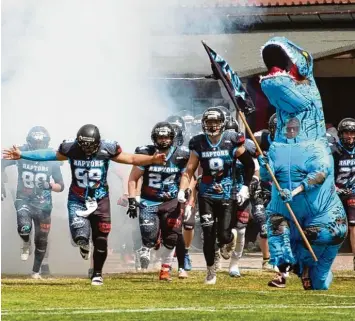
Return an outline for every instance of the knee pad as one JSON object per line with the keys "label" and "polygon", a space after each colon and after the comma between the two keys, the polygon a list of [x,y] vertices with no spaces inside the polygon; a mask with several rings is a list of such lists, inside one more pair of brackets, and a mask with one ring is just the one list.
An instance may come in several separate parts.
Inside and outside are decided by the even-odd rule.
{"label": "knee pad", "polygon": [[107,247],[108,245],[107,241],[107,237],[99,236],[94,241],[94,245],[97,251],[98,250],[99,252],[103,252],[107,251]]}
{"label": "knee pad", "polygon": [[237,213],[237,223],[236,225],[237,229],[241,229],[246,228],[247,225],[249,220],[249,212],[245,210],[238,210]]}
{"label": "knee pad", "polygon": [[81,235],[78,235],[73,238],[74,243],[79,246],[89,246],[89,238],[86,237]]}
{"label": "knee pad", "polygon": [[25,224],[23,225],[18,225],[18,234],[21,236],[29,236],[31,231],[31,225]]}
{"label": "knee pad", "polygon": [[253,216],[254,218],[258,225],[259,225],[260,231],[262,230],[264,224],[265,226],[266,222],[266,216],[265,207],[262,205],[257,205],[254,207]]}
{"label": "knee pad", "polygon": [[271,231],[270,232],[274,235],[279,235],[283,234],[285,229],[289,229],[289,225],[287,221],[284,216],[278,214],[274,214],[269,217],[268,227]]}
{"label": "knee pad", "polygon": [[142,243],[144,247],[150,248],[154,248],[157,244],[157,240],[152,238],[152,237],[149,236],[151,235],[142,235]]}
{"label": "knee pad", "polygon": [[48,237],[41,237],[39,238],[35,238],[35,243],[34,241],[36,248],[40,251],[44,251],[42,252],[46,251],[48,242]]}
{"label": "knee pad", "polygon": [[163,245],[168,249],[172,249],[176,246],[178,241],[178,236],[180,236],[176,233],[172,233],[163,239]]}
{"label": "knee pad", "polygon": [[264,224],[262,226],[261,224],[260,231],[260,237],[264,239],[268,238],[267,237],[267,226],[268,225]]}

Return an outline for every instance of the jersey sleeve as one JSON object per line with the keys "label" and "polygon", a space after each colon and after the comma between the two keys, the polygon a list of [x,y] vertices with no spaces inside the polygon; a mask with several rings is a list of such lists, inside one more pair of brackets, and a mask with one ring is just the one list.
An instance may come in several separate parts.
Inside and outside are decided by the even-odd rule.
{"label": "jersey sleeve", "polygon": [[122,151],[122,149],[121,147],[117,141],[110,141],[104,140],[103,142],[105,151],[108,153],[110,159],[111,158],[118,156]]}
{"label": "jersey sleeve", "polygon": [[[135,150],[135,154],[148,155],[153,155],[155,151],[154,146],[148,145],[146,146],[138,146]],[[146,167],[144,166],[137,166],[140,170],[144,171]]]}
{"label": "jersey sleeve", "polygon": [[244,144],[246,149],[251,155],[251,156],[255,158],[255,157],[259,156],[257,154],[256,147],[254,143],[251,139],[246,139]]}
{"label": "jersey sleeve", "polygon": [[179,149],[179,168],[183,171],[185,171],[187,164],[189,159],[190,151],[187,147],[183,146],[182,145]]}
{"label": "jersey sleeve", "polygon": [[150,155],[154,154],[154,151],[152,150],[152,146],[148,145],[149,146],[138,146],[135,150],[135,154]]}
{"label": "jersey sleeve", "polygon": [[75,144],[75,140],[71,139],[67,140],[64,140],[60,145],[58,149],[58,152],[63,155],[69,158],[71,158],[74,144]]}
{"label": "jersey sleeve", "polygon": [[234,158],[235,156],[235,154],[238,148],[242,146],[245,142],[245,137],[243,133],[239,132],[229,132],[231,136],[230,135],[230,140],[233,146],[233,149],[232,154]]}
{"label": "jersey sleeve", "polygon": [[199,136],[195,136],[190,139],[188,147],[189,151],[194,153],[195,155],[199,156],[200,150],[200,136],[198,135]]}

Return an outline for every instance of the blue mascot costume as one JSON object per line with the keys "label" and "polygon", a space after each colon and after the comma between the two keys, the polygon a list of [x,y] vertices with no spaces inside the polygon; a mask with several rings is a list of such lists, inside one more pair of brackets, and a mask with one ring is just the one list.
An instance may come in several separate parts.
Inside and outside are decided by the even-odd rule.
{"label": "blue mascot costume", "polygon": [[[262,90],[276,110],[277,118],[277,128],[274,141],[270,148],[267,159],[282,189],[280,194],[274,185],[272,189],[272,198],[267,208],[268,222],[268,238],[271,257],[270,264],[278,266],[280,272],[268,285],[285,288],[287,272],[292,268],[301,278],[304,289],[312,289],[317,290],[328,289],[332,279],[331,266],[347,233],[347,223],[345,211],[340,200],[335,191],[333,159],[326,138],[326,131],[321,98],[313,77],[313,60],[311,55],[284,37],[276,37],[269,40],[262,49],[262,56],[269,73],[260,80]],[[294,224],[284,202],[289,202],[302,228],[318,259],[318,263],[314,261],[309,251],[305,246],[299,232]],[[269,174],[263,165],[260,170],[263,180],[270,180]],[[261,163],[266,160],[260,159]]]}

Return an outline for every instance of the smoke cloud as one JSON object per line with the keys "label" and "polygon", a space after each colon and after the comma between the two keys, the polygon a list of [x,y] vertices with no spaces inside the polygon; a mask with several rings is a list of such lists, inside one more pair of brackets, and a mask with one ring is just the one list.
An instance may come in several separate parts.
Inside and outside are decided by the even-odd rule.
{"label": "smoke cloud", "polygon": [[[161,47],[161,36],[164,35],[164,49],[167,55],[179,55],[175,50],[169,50],[168,35],[197,31],[198,22],[185,21],[181,12],[177,14],[176,5],[180,2],[162,1],[139,1],[93,0],[89,1],[71,0],[52,1],[42,0],[3,0],[2,5],[2,135],[1,142],[3,147],[13,144],[25,144],[26,135],[32,126],[41,125],[47,128],[51,136],[51,146],[56,149],[63,139],[75,137],[77,131],[83,124],[94,123],[99,127],[103,138],[118,140],[124,151],[133,152],[136,146],[150,143],[150,132],[153,125],[175,112],[176,106],[164,84],[149,79],[154,71],[153,62]],[[61,274],[85,274],[89,264],[81,259],[77,249],[71,246],[67,218],[66,202],[70,178],[69,166],[66,162],[62,167],[66,188],[61,194],[53,193],[52,229],[50,235],[50,250],[49,261],[53,272]],[[20,239],[17,234],[16,217],[13,200],[17,182],[17,169],[13,167],[5,169],[9,179],[7,186],[8,196],[2,203],[2,273],[30,273],[34,256],[26,262],[20,262]],[[117,206],[116,202],[124,190],[118,177],[110,173],[113,227],[110,237],[110,244],[119,247],[124,243],[130,242],[127,235],[123,235],[124,224],[135,226],[138,222],[126,220],[125,211]],[[217,32],[224,29],[217,17],[206,32]],[[130,166],[119,165],[121,170],[130,171]],[[117,166],[113,166],[112,172],[116,172]]]}

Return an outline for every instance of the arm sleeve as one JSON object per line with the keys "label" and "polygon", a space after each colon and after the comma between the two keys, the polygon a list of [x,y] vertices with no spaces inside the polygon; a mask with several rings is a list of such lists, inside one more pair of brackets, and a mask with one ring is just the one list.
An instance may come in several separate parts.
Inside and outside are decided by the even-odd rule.
{"label": "arm sleeve", "polygon": [[59,184],[61,187],[61,191],[65,190],[64,189],[64,183],[60,167],[59,162],[57,166],[56,164],[53,168],[52,176],[55,183]]}
{"label": "arm sleeve", "polygon": [[251,182],[253,176],[255,172],[255,165],[253,159],[249,153],[250,152],[246,151],[238,157],[238,160],[243,164],[244,168],[244,185],[249,186]]}
{"label": "arm sleeve", "polygon": [[48,149],[43,149],[41,150],[25,151],[21,153],[21,158],[24,159],[32,161],[52,161],[57,160],[56,151]]}

